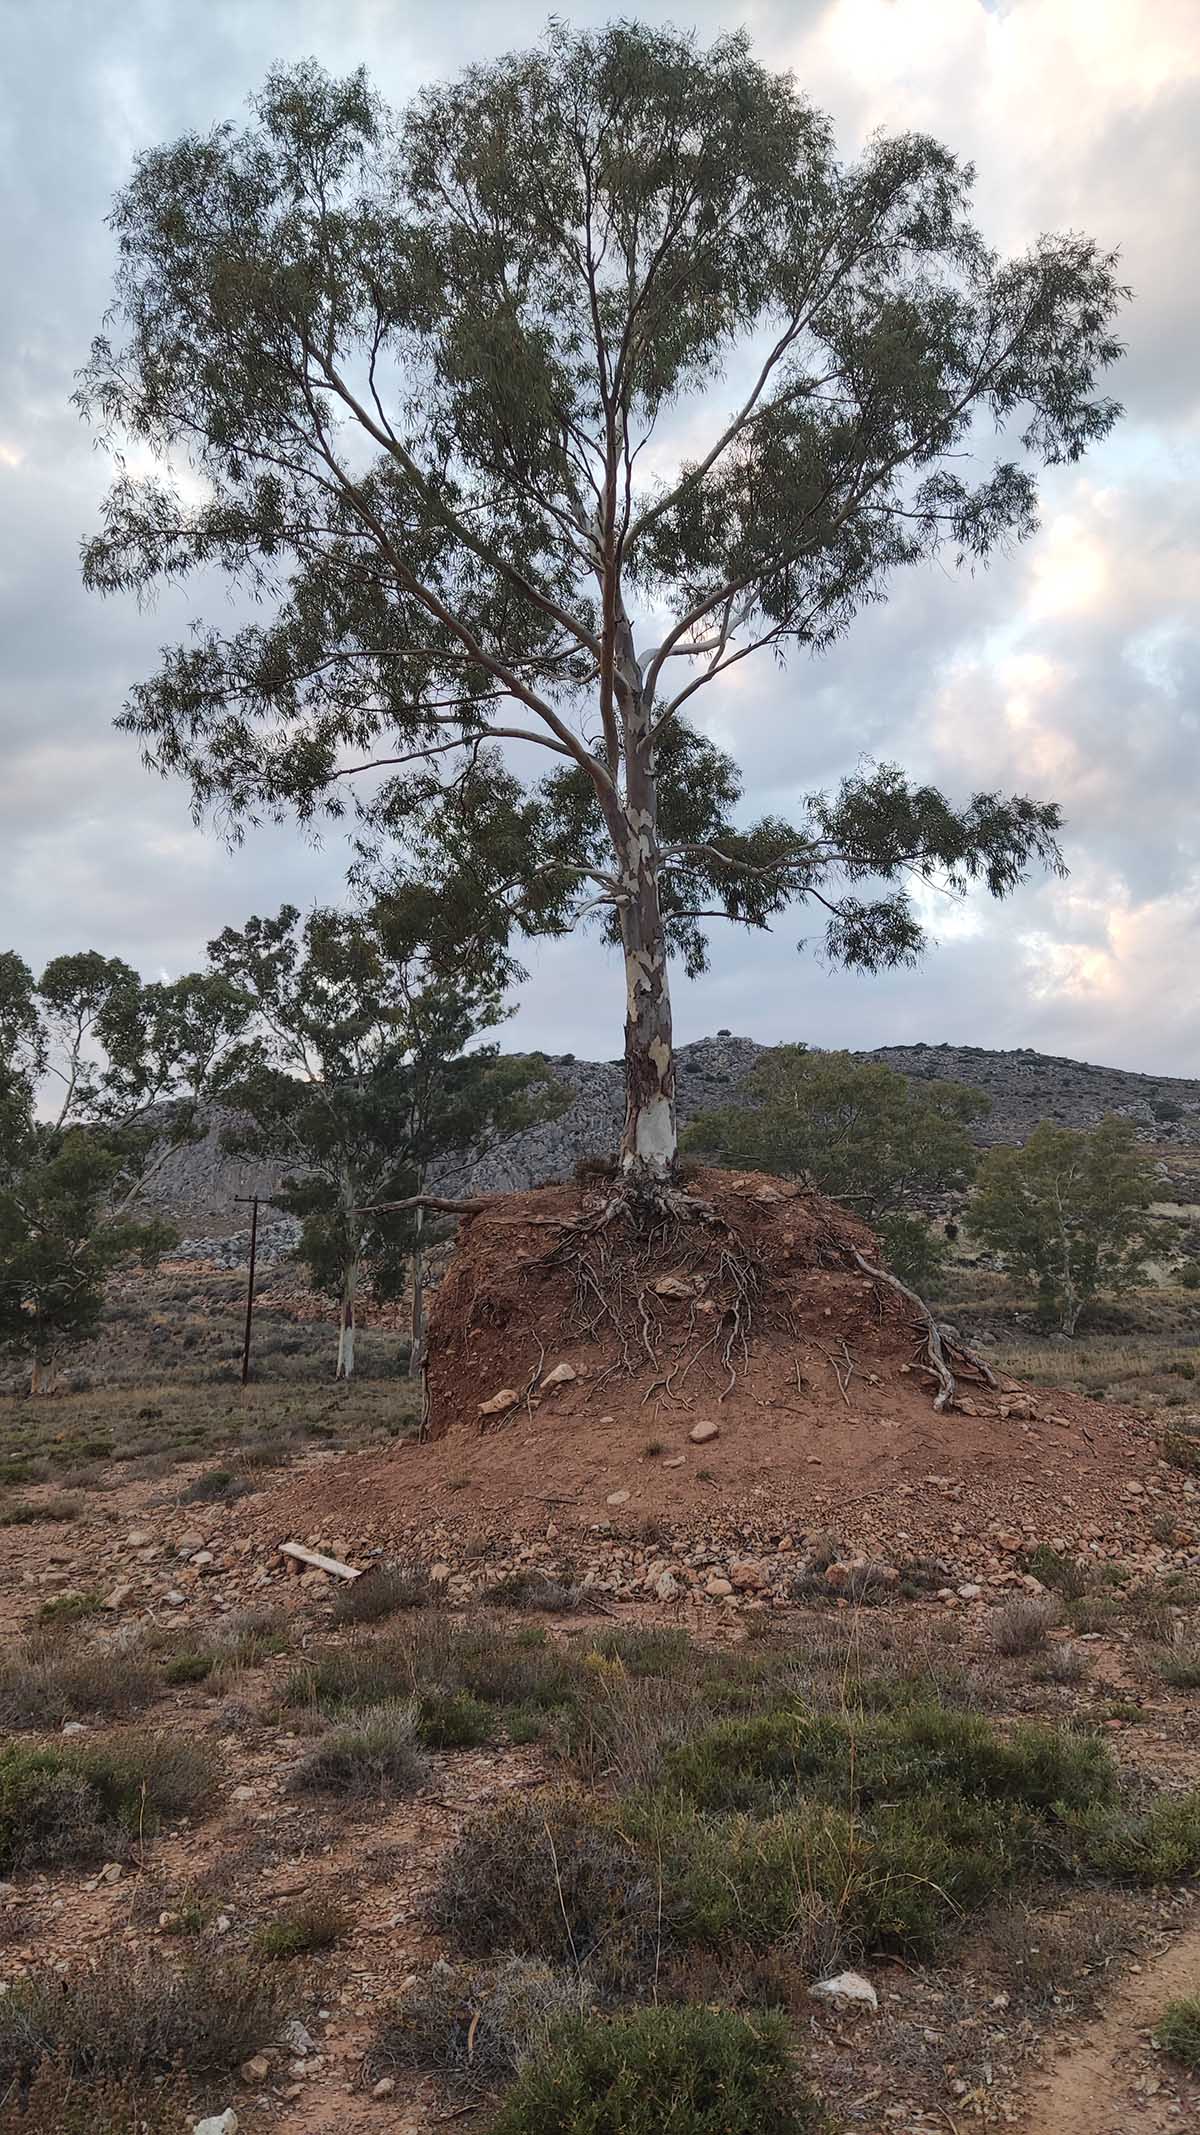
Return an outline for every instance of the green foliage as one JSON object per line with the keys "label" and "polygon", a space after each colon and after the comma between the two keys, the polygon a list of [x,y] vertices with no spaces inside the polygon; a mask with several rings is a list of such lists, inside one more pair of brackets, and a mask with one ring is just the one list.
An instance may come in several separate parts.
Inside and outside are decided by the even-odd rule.
{"label": "green foliage", "polygon": [[429,1690],[422,1693],[419,1704],[418,1736],[423,1745],[429,1749],[446,1750],[479,1746],[492,1739],[495,1731],[494,1710],[468,1692],[460,1690]]}
{"label": "green foliage", "polygon": [[[86,951],[53,959],[38,979],[9,951],[0,958],[0,1349],[29,1358],[36,1380],[61,1347],[95,1332],[108,1272],[135,1257],[149,1266],[176,1235],[169,1224],[133,1210],[134,1199],[172,1148],[193,1134],[197,1107],[211,1086],[217,1065],[245,1026],[246,1008],[220,978],[188,976],[172,984],[146,984],[122,961]],[[44,1078],[56,1106],[49,1119],[38,1116],[35,1099]]]}
{"label": "green foliage", "polygon": [[[756,1067],[745,1086],[750,1103],[699,1116],[686,1131],[680,1146],[739,1168],[764,1170],[791,1177],[808,1176],[825,1193],[850,1200],[868,1220],[903,1209],[916,1192],[965,1183],[973,1174],[975,1158],[966,1128],[989,1108],[986,1097],[956,1083],[915,1081],[878,1062],[858,1060],[848,1053],[812,1052],[800,1045],[781,1045]],[[914,1239],[906,1228],[893,1230],[893,1245],[912,1256]]]}
{"label": "green foliage", "polygon": [[1194,2073],[1200,2073],[1200,1996],[1175,2000],[1168,2005],[1155,2028],[1154,2039],[1157,2046]]}
{"label": "green foliage", "polygon": [[1140,1279],[1151,1251],[1161,1243],[1162,1227],[1149,1214],[1155,1191],[1154,1165],[1139,1148],[1132,1123],[1112,1116],[1089,1131],[1076,1131],[1041,1122],[1024,1147],[990,1149],[980,1168],[977,1193],[968,1212],[968,1226],[981,1243],[1000,1255],[1006,1270],[1037,1298],[1045,1316],[1071,1336],[1088,1305],[1101,1293],[1121,1294]]}
{"label": "green foliage", "polygon": [[260,1928],[255,1935],[256,1946],[264,1957],[280,1961],[333,1948],[342,1940],[350,1924],[349,1915],[331,1899],[316,1897],[286,1911]]}
{"label": "green foliage", "polygon": [[292,1777],[292,1790],[356,1799],[405,1796],[419,1791],[427,1778],[428,1764],[419,1747],[418,1716],[411,1703],[396,1701],[366,1708],[354,1721],[334,1728],[301,1760]]}
{"label": "green foliage", "polygon": [[884,1265],[903,1282],[924,1297],[935,1291],[943,1275],[949,1252],[948,1240],[936,1233],[923,1218],[895,1210],[879,1220],[878,1227]]}
{"label": "green foliage", "polygon": [[[109,333],[95,342],[78,401],[123,458],[84,567],[90,586],[141,593],[213,569],[264,605],[262,621],[202,632],[133,692],[124,720],[155,765],[234,821],[347,808],[349,768],[393,770],[366,802],[367,842],[399,837],[405,866],[441,884],[450,916],[488,914],[494,937],[563,931],[594,908],[613,939],[633,911],[620,880],[649,820],[638,919],[653,959],[666,939],[693,971],[703,965],[710,912],[758,927],[795,902],[820,901],[830,955],[868,968],[912,959],[925,939],[909,876],[1006,894],[1033,864],[1058,865],[1055,806],[982,793],[959,809],[887,766],[810,799],[798,820],[740,821],[737,767],[685,717],[694,695],[751,652],[825,649],[901,570],[941,553],[977,561],[1036,525],[1036,466],[1076,460],[1118,416],[1100,381],[1118,355],[1116,261],[1083,236],[1046,237],[1011,262],[990,251],[970,221],[971,169],[926,135],[878,137],[851,163],[789,77],[757,65],[742,33],[701,46],[673,31],[621,20],[592,33],[553,23],[539,47],[476,67],[392,115],[360,72],[338,82],[310,61],[269,75],[246,128],[224,125],[144,153],[113,211],[120,262]],[[767,349],[761,379],[731,419],[722,410],[695,456],[648,472],[650,434]],[[525,786],[487,740],[516,733],[555,755],[551,776]],[[971,478],[964,449],[996,425],[1009,455]],[[130,474],[133,443],[159,465]],[[657,643],[630,618],[663,618]]]}
{"label": "green foliage", "polygon": [[714,2009],[683,2006],[645,2009],[617,2017],[589,2016],[563,2028],[544,2051],[525,2066],[493,2123],[492,2135],[804,2135],[825,2125],[823,2112],[797,2072],[786,2023],[780,2015],[760,2012],[747,2016]]}
{"label": "green foliage", "polygon": [[217,1766],[206,1744],[175,1735],[130,1732],[85,1748],[41,1749],[12,1745],[0,1749],[0,1875],[22,1867],[44,1867],[123,1854],[135,1843],[153,1835],[165,1820],[202,1814],[213,1802],[217,1789]]}
{"label": "green foliage", "polygon": [[1089,1867],[1113,1881],[1138,1885],[1163,1884],[1194,1876],[1200,1868],[1200,1789],[1184,1795],[1159,1795],[1143,1810],[1120,1808],[1090,1811],[1080,1822],[1080,1840],[1083,1858]]}

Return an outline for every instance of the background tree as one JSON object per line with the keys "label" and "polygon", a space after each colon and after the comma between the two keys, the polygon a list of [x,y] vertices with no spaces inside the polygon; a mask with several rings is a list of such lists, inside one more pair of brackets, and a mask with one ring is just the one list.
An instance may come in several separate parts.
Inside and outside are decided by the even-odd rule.
{"label": "background tree", "polygon": [[965,1185],[975,1173],[976,1154],[967,1129],[991,1108],[984,1094],[953,1081],[914,1081],[879,1061],[860,1060],[845,1052],[816,1052],[799,1045],[780,1045],[764,1058],[745,1081],[746,1102],[700,1115],[684,1132],[683,1147],[726,1165],[808,1178],[825,1194],[848,1203],[880,1230],[889,1263],[904,1280],[923,1290],[936,1271],[940,1256],[926,1226],[911,1213],[918,1197]]}
{"label": "background tree", "polygon": [[[193,1131],[195,1115],[221,1059],[245,1025],[245,1010],[221,981],[192,975],[172,984],[144,985],[129,965],[91,951],[55,958],[38,981],[14,952],[0,954],[0,1346],[31,1361],[33,1391],[46,1384],[61,1346],[92,1333],[100,1317],[105,1279],[113,1267],[136,1256],[149,1265],[176,1235],[169,1224],[146,1211],[142,1198],[171,1151]],[[41,1095],[48,1097],[48,1116],[38,1116]]]}
{"label": "background tree", "polygon": [[1120,1294],[1139,1282],[1151,1254],[1163,1241],[1163,1228],[1149,1213],[1156,1192],[1153,1162],[1139,1146],[1132,1122],[1111,1116],[1089,1131],[1076,1131],[1041,1122],[1024,1147],[991,1149],[980,1166],[977,1191],[966,1216],[971,1233],[999,1256],[1007,1272],[1036,1295],[1043,1315],[1072,1337],[1088,1305],[1101,1293]]}
{"label": "background tree", "polygon": [[[272,609],[265,620],[188,642],[133,692],[124,719],[159,769],[188,777],[198,811],[216,803],[232,821],[345,807],[350,772],[388,768],[391,788],[366,788],[381,824],[421,836],[461,799],[483,872],[519,927],[556,931],[596,915],[625,959],[627,1111],[621,1161],[633,1177],[662,1178],[676,1153],[668,952],[699,969],[713,916],[760,927],[795,901],[821,910],[830,957],[867,968],[911,960],[924,939],[908,878],[1008,893],[1032,864],[1058,865],[1054,806],[982,793],[961,808],[886,767],[811,799],[797,821],[741,822],[736,765],[689,723],[703,693],[753,653],[827,649],[900,569],[945,551],[975,562],[1036,526],[1036,465],[1077,459],[1118,414],[1097,383],[1117,355],[1115,260],[1081,235],[1042,238],[1024,257],[1001,261],[969,221],[971,169],[925,135],[878,139],[850,166],[791,78],[756,66],[741,34],[712,44],[621,21],[592,35],[553,25],[541,47],[471,71],[393,117],[358,73],[339,83],[311,64],[270,75],[245,130],[226,125],[143,155],[113,214],[121,254],[111,334],[96,341],[78,397],[112,443],[159,453],[161,475],[118,474],[84,566],[93,587],[138,591],[214,566]],[[704,444],[669,465],[670,423],[728,376],[738,384]],[[551,753],[551,776],[528,781],[529,746]],[[199,480],[184,489],[170,473],[181,457]]]}
{"label": "background tree", "polygon": [[224,1137],[236,1152],[284,1160],[294,1168],[272,1200],[301,1220],[300,1253],[317,1287],[340,1300],[337,1377],[353,1376],[356,1303],[365,1262],[377,1298],[401,1296],[409,1278],[413,1284],[412,1367],[418,1366],[422,1336],[424,1209],[377,1207],[424,1194],[431,1164],[494,1132],[521,1125],[538,1110],[530,1064],[477,1045],[480,1034],[500,1021],[507,963],[475,955],[465,938],[449,935],[426,894],[413,890],[362,913],[315,911],[305,919],[290,905],[272,919],[252,918],[242,930],[228,929],[208,947],[211,966],[254,1010],[254,1031],[223,1069],[222,1094],[246,1117]]}

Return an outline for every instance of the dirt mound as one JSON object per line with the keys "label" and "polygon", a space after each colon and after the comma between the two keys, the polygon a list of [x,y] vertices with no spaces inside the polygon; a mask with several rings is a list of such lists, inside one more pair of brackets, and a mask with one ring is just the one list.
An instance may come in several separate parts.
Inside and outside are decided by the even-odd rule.
{"label": "dirt mound", "polygon": [[1152,1420],[1062,1393],[1035,1397],[1009,1380],[990,1385],[957,1361],[958,1403],[938,1414],[919,1308],[855,1264],[874,1249],[867,1227],[815,1194],[755,1175],[707,1174],[688,1189],[712,1207],[711,1223],[663,1224],[656,1236],[632,1242],[609,1230],[567,1231],[565,1225],[603,1209],[605,1193],[558,1187],[500,1201],[468,1223],[436,1303],[430,1343],[431,1442],[337,1461],[319,1479],[296,1474],[254,1504],[254,1522],[303,1536],[314,1529],[359,1548],[410,1543],[452,1560],[487,1537],[504,1544],[587,1529],[635,1540],[653,1526],[675,1538],[726,1538],[760,1546],[832,1528],[854,1547],[891,1553],[947,1550],[960,1562],[1012,1564],[1037,1539],[1139,1554],[1153,1520],[1190,1514],[1179,1473],[1164,1466]]}

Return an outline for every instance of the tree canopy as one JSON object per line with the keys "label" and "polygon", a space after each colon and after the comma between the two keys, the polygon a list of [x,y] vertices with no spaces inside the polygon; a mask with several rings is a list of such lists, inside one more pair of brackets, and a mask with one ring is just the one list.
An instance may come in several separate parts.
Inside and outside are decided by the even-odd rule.
{"label": "tree canopy", "polygon": [[593,33],[553,24],[542,43],[423,92],[402,115],[388,111],[361,71],[338,82],[310,63],[270,74],[244,128],[227,123],[144,153],[113,211],[120,258],[110,331],[95,342],[78,398],[114,448],[150,448],[159,472],[120,467],[83,565],[91,586],[136,593],[215,568],[266,610],[239,628],[205,627],[133,690],[123,718],[155,766],[188,779],[197,811],[216,809],[235,835],[260,815],[341,813],[357,789],[373,836],[439,846],[447,876],[482,886],[506,926],[555,933],[593,918],[622,949],[626,976],[627,1171],[658,1177],[675,1156],[674,1079],[667,953],[700,969],[714,917],[762,927],[795,902],[817,910],[830,956],[865,968],[911,960],[924,943],[913,878],[1007,894],[1033,865],[1059,865],[1054,804],[991,792],[956,805],[890,766],[861,771],[787,818],[744,821],[738,765],[694,722],[706,692],[752,655],[826,651],[902,569],[943,553],[973,564],[1036,527],[1036,467],[1079,458],[1119,413],[1100,381],[1118,354],[1116,260],[1083,235],[1048,236],[1011,261],[989,248],[970,219],[971,167],[921,133],[878,138],[851,164],[791,77],[759,66],[740,32],[711,44],[622,20]]}
{"label": "tree canopy", "polygon": [[1104,1292],[1119,1295],[1138,1281],[1154,1248],[1163,1242],[1163,1227],[1151,1214],[1155,1185],[1153,1162],[1139,1146],[1133,1123],[1114,1115],[1087,1131],[1066,1129],[1043,1120],[1023,1147],[991,1149],[980,1169],[977,1192],[967,1216],[972,1234],[999,1255],[1005,1268],[1037,1298],[1042,1314],[1071,1336],[1089,1305]]}

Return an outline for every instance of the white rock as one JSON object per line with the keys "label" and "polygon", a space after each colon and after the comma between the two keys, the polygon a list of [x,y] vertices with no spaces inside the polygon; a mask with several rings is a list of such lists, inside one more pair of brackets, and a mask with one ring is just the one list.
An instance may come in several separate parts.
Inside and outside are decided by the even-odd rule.
{"label": "white rock", "polygon": [[666,1602],[676,1598],[681,1590],[678,1581],[670,1570],[664,1570],[657,1580],[654,1590],[659,1601]]}
{"label": "white rock", "polygon": [[219,2115],[209,2116],[194,2123],[193,2135],[238,2135],[240,2123],[238,2115],[232,2107]]}
{"label": "white rock", "polygon": [[316,2042],[299,2019],[293,2017],[285,2025],[281,2034],[283,2043],[291,2053],[299,2057],[310,2055],[318,2050]]}
{"label": "white rock", "polygon": [[680,1454],[663,1459],[661,1464],[664,1469],[673,1469],[681,1466],[686,1463],[686,1455]]}
{"label": "white rock", "polygon": [[981,1599],[983,1590],[980,1584],[973,1582],[966,1582],[957,1588],[958,1597],[968,1602]]}
{"label": "white rock", "polygon": [[842,2007],[859,2006],[877,2009],[878,1997],[872,1984],[862,1975],[853,1971],[844,1972],[813,1984],[809,1990],[811,1996]]}
{"label": "white rock", "polygon": [[606,1503],[610,1507],[618,1507],[628,1502],[630,1497],[629,1489],[619,1489],[607,1495]]}
{"label": "white rock", "polygon": [[555,1366],[541,1381],[542,1388],[548,1389],[576,1381],[578,1375],[574,1367],[564,1361]]}
{"label": "white rock", "polygon": [[689,1434],[690,1439],[693,1443],[700,1444],[716,1439],[719,1435],[719,1425],[713,1420],[701,1420],[692,1427]]}
{"label": "white rock", "polygon": [[488,1400],[478,1405],[478,1414],[482,1417],[489,1417],[504,1413],[516,1405],[521,1396],[515,1389],[501,1389]]}

